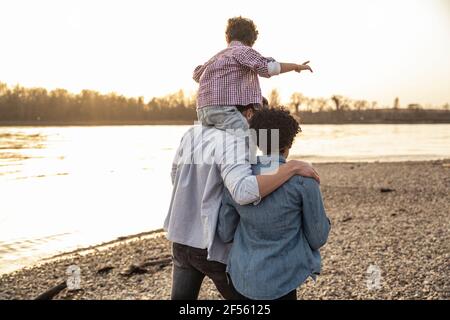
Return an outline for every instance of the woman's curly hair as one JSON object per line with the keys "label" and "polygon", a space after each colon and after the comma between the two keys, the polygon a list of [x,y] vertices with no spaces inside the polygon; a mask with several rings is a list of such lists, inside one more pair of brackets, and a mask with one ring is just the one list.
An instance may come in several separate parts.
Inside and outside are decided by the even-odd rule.
{"label": "woman's curly hair", "polygon": [[227,25],[225,35],[226,33],[226,39],[229,44],[232,41],[239,41],[251,47],[255,42],[258,36],[258,32],[256,26],[252,20],[240,16],[238,17],[230,18]]}
{"label": "woman's curly hair", "polygon": [[[283,107],[271,108],[262,109],[254,114],[250,121],[250,128],[256,131],[257,144],[258,146],[264,154],[271,154],[277,152],[281,153],[290,148],[296,136],[301,130],[299,123],[290,113],[288,110]],[[271,150],[271,135],[273,129],[277,129],[279,134],[279,150]],[[265,129],[267,130],[267,135],[260,135],[261,131]],[[265,141],[261,141],[263,137]],[[267,136],[267,140],[264,138]]]}

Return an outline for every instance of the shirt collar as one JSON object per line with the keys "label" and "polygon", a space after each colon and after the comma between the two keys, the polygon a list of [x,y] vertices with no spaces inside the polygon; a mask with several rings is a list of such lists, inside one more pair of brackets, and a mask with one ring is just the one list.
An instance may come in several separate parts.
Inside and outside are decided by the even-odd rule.
{"label": "shirt collar", "polygon": [[244,46],[246,45],[241,42],[236,40],[231,41],[228,45],[228,47],[243,46]]}
{"label": "shirt collar", "polygon": [[260,162],[262,164],[268,164],[271,162],[276,161],[280,163],[286,163],[286,160],[284,156],[280,154],[276,155],[263,155],[258,157],[258,162]]}

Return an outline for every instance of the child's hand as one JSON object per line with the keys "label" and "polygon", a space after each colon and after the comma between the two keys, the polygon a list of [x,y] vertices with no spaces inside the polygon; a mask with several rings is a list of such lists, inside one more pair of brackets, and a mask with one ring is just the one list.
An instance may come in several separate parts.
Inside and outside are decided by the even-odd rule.
{"label": "child's hand", "polygon": [[303,70],[310,70],[308,71],[313,72],[311,68],[308,64],[311,61],[307,61],[300,65],[297,65],[297,68],[294,70],[299,73]]}

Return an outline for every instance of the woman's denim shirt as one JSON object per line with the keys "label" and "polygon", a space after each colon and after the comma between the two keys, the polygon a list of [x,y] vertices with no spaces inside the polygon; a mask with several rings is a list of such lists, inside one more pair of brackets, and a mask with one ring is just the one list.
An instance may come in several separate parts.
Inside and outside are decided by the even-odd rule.
{"label": "woman's denim shirt", "polygon": [[[314,179],[298,176],[294,176],[279,188],[265,198],[257,205],[248,205],[242,206],[235,203],[227,189],[224,194],[220,211],[217,232],[223,242],[233,242],[228,261],[227,270],[237,291],[248,298],[255,299],[276,299],[299,287],[309,277],[320,273],[321,265],[321,257],[318,249],[326,243],[330,228],[330,222],[326,215],[319,185]],[[266,156],[261,156],[253,167],[253,173],[257,175],[275,165],[285,163],[285,159],[281,156],[274,158]]]}

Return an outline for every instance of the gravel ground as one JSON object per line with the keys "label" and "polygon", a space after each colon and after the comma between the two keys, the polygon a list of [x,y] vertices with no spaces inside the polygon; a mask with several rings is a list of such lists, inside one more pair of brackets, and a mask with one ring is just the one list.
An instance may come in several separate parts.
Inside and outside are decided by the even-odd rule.
{"label": "gravel ground", "polygon": [[[450,299],[450,234],[449,230],[450,186],[450,161],[446,161],[386,163],[342,163],[316,164],[322,179],[322,188],[327,212],[332,222],[332,229],[327,245],[321,250],[323,259],[323,270],[316,283],[309,279],[298,291],[298,299]],[[78,265],[81,269],[81,290],[75,291],[62,290],[54,299],[168,299],[170,295],[171,262],[151,266],[151,261],[170,258],[170,244],[165,238],[163,232],[153,232],[104,245],[59,256],[35,266],[0,276],[0,299],[32,299],[66,279],[66,268],[71,265]],[[200,299],[221,299],[211,281],[206,278],[200,294]],[[145,267],[130,270],[130,266],[144,263],[149,262]],[[376,277],[378,270],[381,277]]]}

